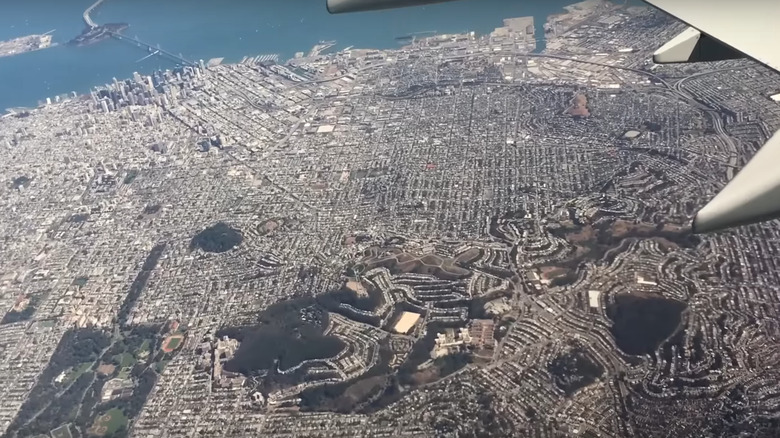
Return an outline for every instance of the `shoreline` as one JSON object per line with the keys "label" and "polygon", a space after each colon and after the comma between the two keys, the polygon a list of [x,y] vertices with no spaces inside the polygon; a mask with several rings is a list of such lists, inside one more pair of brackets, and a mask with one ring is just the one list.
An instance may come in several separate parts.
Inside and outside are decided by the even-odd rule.
{"label": "shoreline", "polygon": [[[64,81],[57,78],[50,78],[39,87],[35,87],[22,93],[11,91],[6,100],[0,105],[0,109],[16,107],[35,107],[44,101],[47,95],[53,97],[57,94],[70,94],[73,89],[79,94],[86,94],[95,86],[109,81],[112,76],[128,78],[135,69],[144,74],[150,74],[150,63],[155,71],[175,68],[164,61],[149,61],[142,66],[134,66],[131,61],[106,59],[106,64],[86,58],[81,52],[73,55],[81,65],[96,67],[90,70],[92,76],[106,76],[87,81],[74,77]],[[324,53],[330,53],[356,47],[365,47],[380,50],[401,48],[405,43],[396,39],[400,35],[416,35],[418,40],[430,34],[432,29],[438,29],[440,33],[456,34],[463,32],[453,32],[443,29],[434,19],[434,23],[427,21],[416,28],[405,28],[380,41],[374,37],[356,43],[355,35],[329,35],[325,32],[322,39],[335,40],[339,42]],[[256,54],[279,53],[279,64],[295,59],[296,52],[308,53],[314,44],[307,42],[303,45],[291,45],[287,43],[273,50],[266,48],[243,47],[241,42],[242,53],[237,53],[236,47],[228,46],[224,52],[205,49],[200,53],[180,44],[174,45],[164,40],[160,44],[176,53],[188,50],[191,58],[197,58],[199,54],[205,60],[217,56],[224,57],[225,61],[231,63],[241,62],[242,57]],[[551,12],[560,12],[563,6],[551,8],[529,8],[528,13],[519,15],[534,15],[538,38],[543,38],[542,25]],[[501,19],[515,15],[506,15],[493,20],[489,23],[469,20],[466,26],[457,27],[472,29],[479,35],[486,35],[501,24]],[[122,12],[104,18],[105,21],[131,21],[133,16]],[[150,38],[151,43],[158,42],[157,36],[139,25],[138,31],[143,38]],[[29,62],[17,63],[15,59],[9,66],[22,65],[26,68],[40,66],[41,62]],[[61,67],[64,63],[63,58],[70,58],[69,54],[60,53],[55,55],[57,67]],[[104,68],[108,62],[129,65],[122,68]],[[536,51],[544,50],[545,41],[538,41]],[[22,75],[12,74],[8,76],[13,80],[22,80]],[[103,52],[103,50],[91,48],[86,50]],[[49,69],[47,64],[38,69]],[[95,44],[101,47],[109,42]],[[39,75],[35,76],[53,76],[46,73]],[[49,58],[48,53],[40,58]],[[59,45],[68,46],[64,41]]]}

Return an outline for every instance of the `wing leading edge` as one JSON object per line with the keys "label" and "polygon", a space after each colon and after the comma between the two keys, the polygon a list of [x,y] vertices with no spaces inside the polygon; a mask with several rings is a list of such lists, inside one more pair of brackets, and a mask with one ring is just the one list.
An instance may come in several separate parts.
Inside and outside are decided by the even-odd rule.
{"label": "wing leading edge", "polygon": [[[692,26],[654,53],[654,61],[660,63],[705,61],[732,58],[742,54],[780,72],[780,49],[775,43],[780,40],[780,27],[776,21],[780,14],[780,0],[644,0],[644,1]],[[780,132],[777,132],[727,185],[724,189],[697,213],[693,221],[693,232],[703,233],[780,218]]]}
{"label": "wing leading edge", "polygon": [[327,0],[326,3],[327,10],[331,13],[357,12],[397,8],[411,6],[418,6],[446,2],[455,0]]}

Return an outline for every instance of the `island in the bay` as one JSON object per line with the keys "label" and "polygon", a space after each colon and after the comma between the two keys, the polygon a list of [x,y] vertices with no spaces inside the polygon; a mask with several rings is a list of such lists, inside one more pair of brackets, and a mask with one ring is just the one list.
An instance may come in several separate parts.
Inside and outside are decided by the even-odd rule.
{"label": "island in the bay", "polygon": [[16,38],[4,41],[0,41],[0,57],[11,56],[43,49],[57,45],[52,42],[52,30],[43,34],[35,34]]}
{"label": "island in the bay", "polygon": [[126,23],[108,23],[106,24],[100,25],[93,27],[86,26],[81,34],[72,39],[69,43],[70,45],[83,46],[93,44],[107,39],[111,37],[113,33],[118,33],[123,31],[130,26]]}

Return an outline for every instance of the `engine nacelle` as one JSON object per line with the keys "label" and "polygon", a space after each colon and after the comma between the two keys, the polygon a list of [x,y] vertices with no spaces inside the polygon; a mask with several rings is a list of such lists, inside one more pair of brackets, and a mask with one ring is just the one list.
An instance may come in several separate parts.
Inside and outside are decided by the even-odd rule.
{"label": "engine nacelle", "polygon": [[446,2],[455,0],[327,0],[327,9],[331,14],[339,13],[377,10],[411,6],[416,6]]}

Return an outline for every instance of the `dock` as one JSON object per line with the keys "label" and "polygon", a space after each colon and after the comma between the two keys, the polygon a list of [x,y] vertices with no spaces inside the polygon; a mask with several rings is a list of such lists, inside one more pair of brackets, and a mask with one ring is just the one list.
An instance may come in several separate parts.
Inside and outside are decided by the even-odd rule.
{"label": "dock", "polygon": [[259,64],[278,63],[279,58],[279,54],[263,54],[265,55],[260,55],[252,57],[245,56],[239,63],[242,64]]}
{"label": "dock", "polygon": [[307,56],[307,57],[312,58],[320,55],[324,51],[336,45],[336,41],[321,41],[313,47]]}

